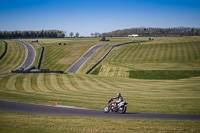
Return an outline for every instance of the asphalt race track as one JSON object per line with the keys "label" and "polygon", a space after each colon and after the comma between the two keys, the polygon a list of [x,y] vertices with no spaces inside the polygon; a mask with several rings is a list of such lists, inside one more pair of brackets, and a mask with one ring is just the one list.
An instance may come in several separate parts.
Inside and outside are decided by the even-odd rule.
{"label": "asphalt race track", "polygon": [[0,111],[5,112],[25,113],[28,114],[41,114],[52,115],[67,116],[71,116],[90,117],[94,117],[113,118],[132,119],[150,119],[169,120],[188,120],[199,121],[200,119],[200,115],[188,114],[166,114],[148,113],[134,113],[128,112],[124,114],[112,113],[114,112],[107,113],[103,113],[103,111],[93,110],[82,109],[78,109],[62,107],[52,106],[48,106],[32,104],[19,103],[15,102],[1,101],[0,99]]}
{"label": "asphalt race track", "polygon": [[101,47],[105,45],[111,45],[115,43],[110,43],[108,44],[99,44],[92,47],[80,58],[78,59],[80,60],[78,60],[67,70],[64,72],[76,73],[77,70],[91,57],[93,53],[94,53]]}
{"label": "asphalt race track", "polygon": [[28,53],[26,58],[22,65],[17,68],[18,69],[22,68],[26,69],[31,66],[35,59],[36,53],[36,52],[32,45],[26,42],[20,41],[16,41],[24,45],[26,48],[28,52],[26,53]]}

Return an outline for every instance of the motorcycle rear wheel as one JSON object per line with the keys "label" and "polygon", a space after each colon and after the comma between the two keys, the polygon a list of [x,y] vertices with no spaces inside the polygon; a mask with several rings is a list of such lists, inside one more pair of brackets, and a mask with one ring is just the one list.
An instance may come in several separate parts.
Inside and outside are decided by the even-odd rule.
{"label": "motorcycle rear wheel", "polygon": [[122,114],[126,112],[126,107],[124,106],[125,107],[120,107],[118,111],[121,115]]}

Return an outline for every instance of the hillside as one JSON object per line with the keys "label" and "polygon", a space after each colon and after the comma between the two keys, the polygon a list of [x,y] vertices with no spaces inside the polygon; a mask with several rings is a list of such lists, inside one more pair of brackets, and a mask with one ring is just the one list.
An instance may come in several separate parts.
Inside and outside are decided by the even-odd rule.
{"label": "hillside", "polygon": [[175,71],[190,70],[195,70],[199,71],[200,69],[200,40],[199,36],[194,38],[176,38],[157,40],[149,42],[132,44],[120,46],[115,48],[108,57],[103,63],[99,65],[100,69],[96,68],[100,70],[96,73],[101,76],[120,77],[129,77],[129,71],[135,71],[144,70],[142,71],[151,70],[170,71],[177,70]]}

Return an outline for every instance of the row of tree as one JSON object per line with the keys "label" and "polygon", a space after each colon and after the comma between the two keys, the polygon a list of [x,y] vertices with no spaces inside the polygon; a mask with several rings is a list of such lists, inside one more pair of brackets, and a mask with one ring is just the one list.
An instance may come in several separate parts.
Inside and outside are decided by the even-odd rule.
{"label": "row of tree", "polygon": [[71,37],[77,37],[75,38],[79,37],[80,34],[77,32],[76,31],[75,36],[73,32],[70,32],[69,35]]}
{"label": "row of tree", "polygon": [[65,37],[65,35],[62,31],[58,30],[43,30],[39,31],[0,31],[0,38],[61,38]]}
{"label": "row of tree", "polygon": [[101,37],[101,34],[97,32],[89,34],[92,36],[90,37]]}
{"label": "row of tree", "polygon": [[140,36],[200,36],[200,28],[181,27],[173,28],[147,28],[141,27],[139,28],[133,28],[120,30],[116,30],[111,32],[102,33],[102,36],[113,37],[123,37],[134,34],[138,34]]}

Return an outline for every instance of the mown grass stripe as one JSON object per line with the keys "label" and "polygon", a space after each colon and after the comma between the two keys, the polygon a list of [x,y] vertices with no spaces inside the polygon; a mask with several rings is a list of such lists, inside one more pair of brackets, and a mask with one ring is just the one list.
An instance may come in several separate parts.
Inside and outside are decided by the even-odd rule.
{"label": "mown grass stripe", "polygon": [[63,74],[62,76],[63,80],[63,82],[67,89],[68,88],[70,90],[77,91],[78,89],[72,85],[70,80],[67,74]]}
{"label": "mown grass stripe", "polygon": [[199,59],[200,57],[200,43],[195,43],[194,46],[195,59]]}
{"label": "mown grass stripe", "polygon": [[68,77],[70,81],[70,82],[73,86],[79,90],[83,90],[85,89],[81,87],[76,80],[76,78],[75,74],[69,74]]}
{"label": "mown grass stripe", "polygon": [[97,89],[101,90],[105,90],[110,89],[110,86],[106,86],[108,85],[102,82],[98,80],[100,79],[95,78],[88,76],[90,77],[87,77],[92,85],[96,87]]}
{"label": "mown grass stripe", "polygon": [[[18,63],[16,62],[20,62],[19,58],[20,59],[19,55],[20,57],[20,51],[21,53],[19,46],[20,48],[20,45],[16,43],[15,42],[15,46],[18,46],[14,48],[16,49],[14,50],[16,53],[14,57],[13,56],[12,60],[10,60],[9,64],[13,64],[15,67],[16,68],[17,68],[16,64]],[[13,41],[12,43],[14,43]]]}
{"label": "mown grass stripe", "polygon": [[50,73],[50,83],[53,89],[54,88],[57,92],[58,91],[59,92],[64,90],[59,86],[59,85],[57,81],[57,77],[55,73]]}
{"label": "mown grass stripe", "polygon": [[142,56],[139,54],[143,54],[141,53],[141,49],[143,48],[143,45],[137,45],[137,48],[138,46],[136,53],[135,51],[134,62],[139,62],[138,57]]}
{"label": "mown grass stripe", "polygon": [[7,52],[7,53],[1,61],[0,59],[1,64],[0,67],[0,71],[4,71],[9,68],[9,66],[8,62],[12,59],[15,52],[12,51],[14,50],[12,50],[14,46],[10,43],[8,43]]}
{"label": "mown grass stripe", "polygon": [[12,77],[11,75],[7,82],[7,86],[8,90],[17,90],[16,87],[16,85],[15,85],[17,77],[21,75],[19,74],[12,74]]}
{"label": "mown grass stripe", "polygon": [[17,58],[19,55],[19,51],[20,53],[18,45],[15,45],[14,42],[11,42],[11,43],[13,47],[12,52],[11,50],[12,54],[10,59],[9,57],[7,64],[6,62],[7,66],[7,68],[5,67],[6,68],[2,70],[4,71],[8,68],[13,68],[11,67],[16,68],[17,66],[16,65],[18,61]]}
{"label": "mown grass stripe", "polygon": [[37,84],[39,89],[44,92],[52,92],[50,90],[46,88],[45,83],[44,79],[45,81],[44,76],[46,74],[42,73],[40,74],[38,74],[37,79]]}
{"label": "mown grass stripe", "polygon": [[1,77],[0,78],[0,86],[1,84],[0,89],[2,90],[6,90],[7,88],[8,79],[11,77],[7,76],[3,76]]}
{"label": "mown grass stripe", "polygon": [[115,90],[116,89],[115,86],[114,86],[108,82],[110,81],[107,80],[107,77],[106,79],[100,78],[97,79],[99,80],[95,79],[94,79],[96,82],[97,83],[100,85],[104,86],[110,90]]}
{"label": "mown grass stripe", "polygon": [[33,74],[26,74],[26,76],[24,76],[23,80],[23,84],[22,85],[25,91],[28,92],[34,92],[34,91],[31,86],[31,76],[32,78]]}
{"label": "mown grass stripe", "polygon": [[88,77],[84,76],[80,76],[82,80],[83,80],[85,84],[91,88],[93,89],[91,90],[100,90],[103,88],[101,87],[97,84],[97,83],[93,81]]}
{"label": "mown grass stripe", "polygon": [[57,80],[59,85],[63,90],[67,91],[71,90],[66,86],[65,86],[62,75],[64,74],[57,74],[56,77],[57,75]]}
{"label": "mown grass stripe", "polygon": [[79,85],[80,86],[85,90],[91,90],[92,89],[91,86],[89,86],[85,81],[83,77],[82,79],[79,75],[75,75],[78,77],[76,77],[76,81]]}
{"label": "mown grass stripe", "polygon": [[56,89],[52,87],[50,78],[50,74],[44,74],[44,81],[46,88],[47,88],[51,91],[56,92],[58,91]]}
{"label": "mown grass stripe", "polygon": [[31,78],[31,88],[36,92],[43,92],[39,89],[38,85],[37,80],[37,78],[39,74],[34,74]]}
{"label": "mown grass stripe", "polygon": [[[155,46],[156,45],[149,46],[151,45],[143,45],[143,49],[141,49],[140,54],[138,61],[140,62],[143,61],[147,62],[150,55],[152,55],[152,53],[153,51],[154,53],[153,49]],[[150,52],[151,54],[149,54]],[[146,54],[145,55],[145,53],[146,53]]]}
{"label": "mown grass stripe", "polygon": [[22,85],[24,77],[24,75],[22,74],[20,75],[16,78],[16,80],[15,85],[17,90],[23,92],[24,90],[23,86]]}

